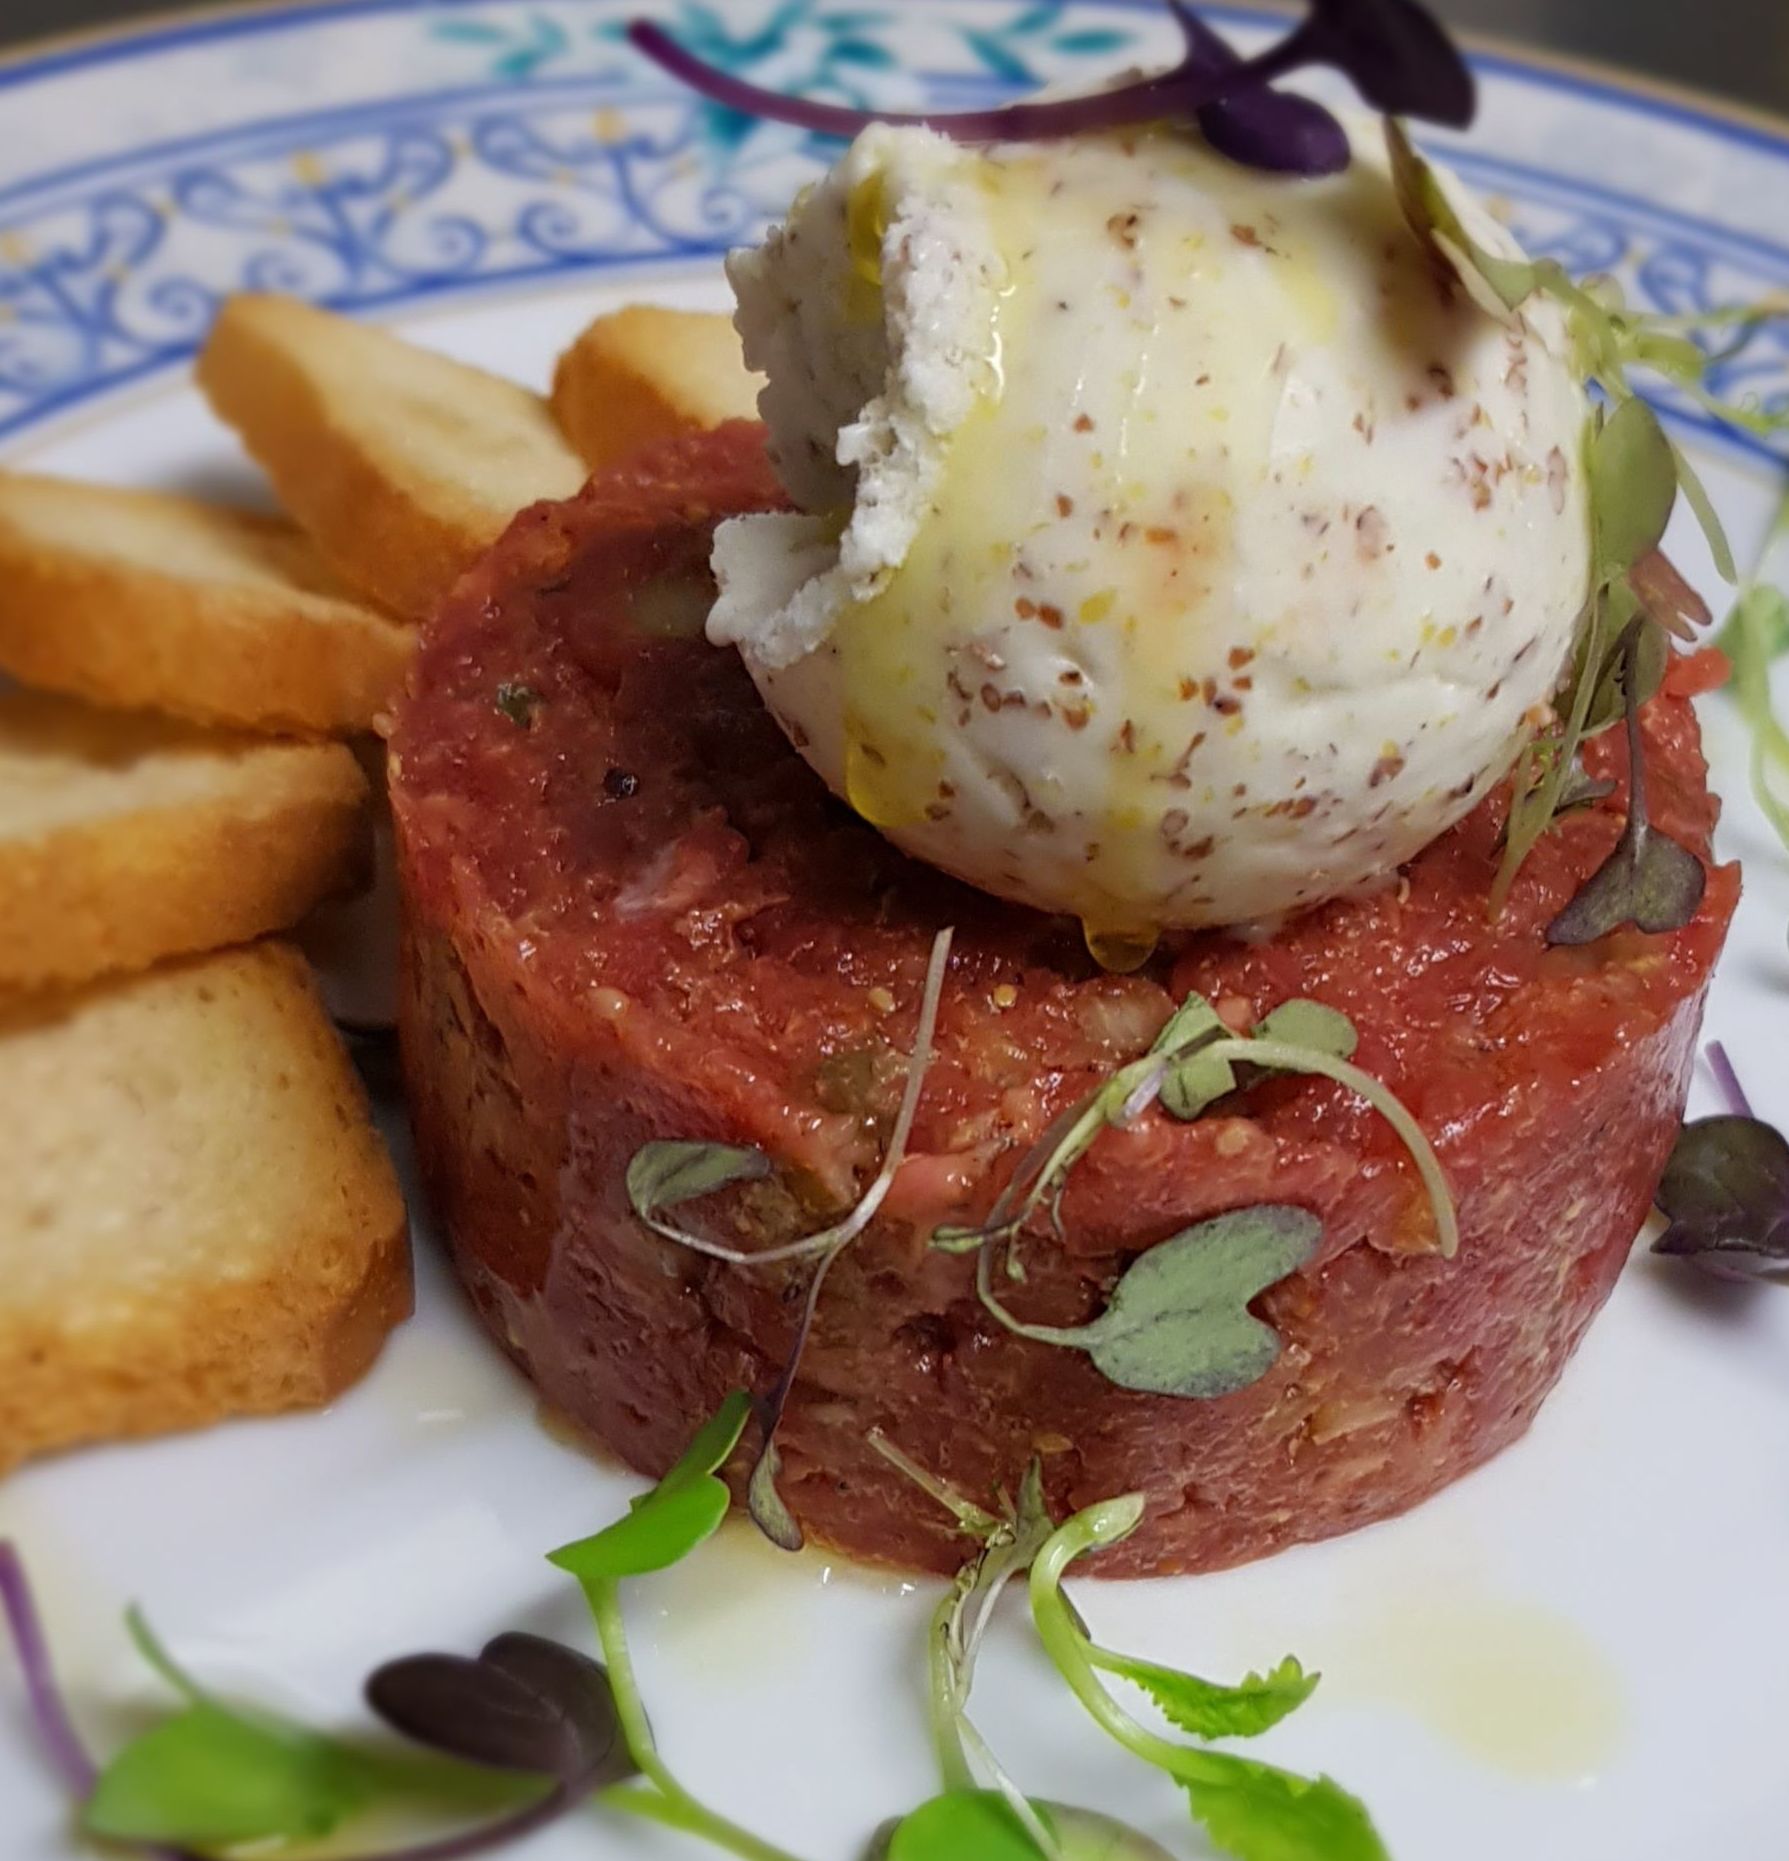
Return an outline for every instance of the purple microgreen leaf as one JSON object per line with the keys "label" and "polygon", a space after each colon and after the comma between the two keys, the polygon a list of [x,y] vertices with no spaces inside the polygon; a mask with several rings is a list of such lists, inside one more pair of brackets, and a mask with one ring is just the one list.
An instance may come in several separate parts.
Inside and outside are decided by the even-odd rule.
{"label": "purple microgreen leaf", "polygon": [[[805,1545],[804,1533],[783,1499],[777,1484],[781,1471],[781,1453],[771,1433],[754,1467],[748,1483],[747,1506],[749,1516],[766,1539],[778,1549],[791,1553],[799,1552]],[[769,1419],[772,1430],[781,1423],[781,1405]]]}
{"label": "purple microgreen leaf", "polygon": [[604,1670],[594,1661],[560,1644],[524,1634],[509,1634],[492,1641],[477,1658],[428,1653],[385,1664],[371,1676],[366,1689],[368,1702],[378,1716],[410,1740],[470,1764],[549,1778],[587,1791],[632,1774]]}
{"label": "purple microgreen leaf", "polygon": [[[1330,113],[1308,99],[1260,86],[1200,107],[1196,113],[1201,132],[1214,149],[1242,165],[1264,171],[1316,176],[1345,170],[1351,153],[1346,131]],[[1182,0],[1168,0],[1187,44],[1185,70],[1221,76],[1242,63],[1239,55]]]}
{"label": "purple microgreen leaf", "polygon": [[1651,826],[1647,816],[1644,751],[1640,720],[1641,642],[1646,623],[1636,620],[1627,630],[1623,646],[1630,775],[1627,819],[1614,851],[1547,928],[1547,942],[1560,947],[1590,944],[1628,923],[1645,932],[1660,933],[1681,929],[1693,919],[1703,899],[1708,875],[1700,858]]}
{"label": "purple microgreen leaf", "polygon": [[1712,622],[1712,613],[1705,601],[1661,550],[1655,549],[1639,559],[1628,571],[1627,583],[1642,607],[1657,624],[1684,644],[1694,644],[1700,631]]}
{"label": "purple microgreen leaf", "polygon": [[1383,115],[1415,117],[1456,128],[1470,126],[1476,111],[1476,87],[1469,67],[1441,25],[1416,0],[1312,0],[1311,16],[1287,43],[1297,45],[1307,60],[1329,64],[1347,75],[1363,99]]}
{"label": "purple microgreen leaf", "polygon": [[1684,1126],[1666,1169],[1655,1200],[1670,1223],[1653,1251],[1684,1259],[1722,1278],[1780,1277],[1789,1272],[1789,1140],[1772,1127],[1750,1116],[1730,1114],[1697,1121]]}
{"label": "purple microgreen leaf", "polygon": [[735,1449],[751,1414],[751,1399],[744,1391],[731,1393],[714,1416],[701,1427],[682,1456],[652,1490],[632,1501],[629,1514],[604,1530],[551,1553],[548,1560],[585,1584],[649,1574],[678,1564],[719,1529],[731,1504],[728,1488],[717,1475]]}

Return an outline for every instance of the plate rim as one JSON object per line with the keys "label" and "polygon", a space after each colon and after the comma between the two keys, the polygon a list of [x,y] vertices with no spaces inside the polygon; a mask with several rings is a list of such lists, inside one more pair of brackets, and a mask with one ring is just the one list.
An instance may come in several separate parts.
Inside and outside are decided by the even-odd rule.
{"label": "plate rim", "polygon": [[[144,56],[168,48],[222,41],[297,25],[416,11],[415,0],[225,0],[219,5],[188,4],[156,9],[125,21],[36,36],[0,52],[0,93],[86,66]],[[1468,29],[1453,33],[1481,67],[1571,94],[1638,106],[1644,113],[1702,129],[1723,139],[1772,150],[1789,162],[1789,108],[1776,110],[1589,56],[1535,47],[1498,33]],[[1218,0],[1213,11],[1284,19],[1296,10],[1269,0]],[[1117,11],[1157,11],[1157,0],[1079,0],[1085,4]],[[430,0],[431,10],[453,11],[490,0]]]}

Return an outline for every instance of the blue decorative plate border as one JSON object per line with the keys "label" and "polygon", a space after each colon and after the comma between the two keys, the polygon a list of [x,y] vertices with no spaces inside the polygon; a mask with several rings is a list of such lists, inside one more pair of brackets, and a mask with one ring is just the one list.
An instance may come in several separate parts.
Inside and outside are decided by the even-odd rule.
{"label": "blue decorative plate border", "polygon": [[[324,0],[181,22],[0,65],[0,148],[7,146],[8,105],[57,81],[207,51],[237,60],[338,25],[379,31],[396,79],[426,64],[419,86],[299,111],[274,108],[188,134],[159,136],[0,182],[0,440],[190,358],[224,293],[242,288],[292,291],[348,310],[392,311],[454,291],[698,263],[756,235],[834,145],[694,101],[638,59],[619,36],[630,0]],[[1159,53],[1165,23],[1154,0],[757,0],[674,0],[651,7],[712,59],[775,84],[854,101],[962,107]],[[1646,307],[1679,312],[1789,288],[1789,211],[1776,238],[1577,174],[1471,145],[1446,152],[1476,186],[1502,203],[1527,243],[1580,271],[1612,271]],[[1484,77],[1603,103],[1768,161],[1789,197],[1789,133],[1601,81],[1489,54],[1478,61]],[[1789,324],[1772,329],[1716,371],[1719,392],[1789,404]],[[1260,17],[1220,6],[1213,15],[1246,35]],[[391,35],[415,35],[410,60]],[[1676,418],[1715,431],[1682,405]]]}

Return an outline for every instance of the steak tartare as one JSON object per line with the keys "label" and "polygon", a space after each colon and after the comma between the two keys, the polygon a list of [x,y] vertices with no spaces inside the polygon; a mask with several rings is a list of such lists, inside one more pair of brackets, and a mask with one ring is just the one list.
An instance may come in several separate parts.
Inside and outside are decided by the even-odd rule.
{"label": "steak tartare", "polygon": [[[851,1206],[876,1169],[899,1102],[935,933],[957,934],[910,1153],[876,1219],[833,1270],[780,1432],[782,1496],[811,1537],[865,1560],[952,1572],[963,1556],[951,1518],[876,1452],[874,1432],[977,1501],[1012,1491],[1035,1456],[1058,1513],[1131,1490],[1149,1498],[1144,1525],[1099,1568],[1134,1575],[1218,1568],[1403,1511],[1521,1434],[1625,1262],[1677,1131],[1707,981],[1739,891],[1735,869],[1715,869],[1693,922],[1664,936],[1622,930],[1582,949],[1547,948],[1543,930],[1612,849],[1622,818],[1627,756],[1618,731],[1587,745],[1586,768],[1619,786],[1544,837],[1495,922],[1487,911],[1505,799],[1497,794],[1373,894],[1332,903],[1255,942],[1215,931],[1181,936],[1128,977],[1101,973],[1074,922],[997,901],[905,857],[834,798],[782,735],[734,652],[706,644],[711,535],[719,518],[781,505],[757,427],[737,424],[629,462],[567,504],[530,510],[439,613],[394,721],[392,782],[407,917],[402,1042],[427,1189],[477,1311],[553,1405],[642,1472],[660,1473],[730,1388],[774,1386],[797,1331],[809,1268],[730,1266],[655,1237],[632,1212],[623,1178],[649,1140],[703,1139],[762,1148],[774,1172],[698,1205],[715,1238],[754,1252],[801,1238]],[[1358,1064],[1395,1092],[1428,1132],[1453,1187],[1462,1238],[1457,1258],[1438,1257],[1428,1201],[1404,1146],[1371,1109],[1325,1080],[1269,1078],[1186,1124],[1154,1112],[1101,1136],[1068,1185],[1060,1232],[1032,1239],[1005,1301],[1029,1322],[1068,1326],[1090,1319],[1135,1257],[1204,1217],[1264,1202],[1299,1204],[1322,1218],[1319,1252],[1254,1304],[1284,1341],[1277,1365],[1250,1388],[1202,1403],[1120,1390],[1081,1355],[1007,1333],[977,1300],[974,1262],[932,1248],[935,1229],[980,1218],[1051,1120],[1148,1044],[1190,990],[1242,1028],[1294,996],[1331,1004],[1355,1023]],[[1689,698],[1698,663],[1681,659],[1643,718],[1654,825],[1706,858],[1715,817]]]}

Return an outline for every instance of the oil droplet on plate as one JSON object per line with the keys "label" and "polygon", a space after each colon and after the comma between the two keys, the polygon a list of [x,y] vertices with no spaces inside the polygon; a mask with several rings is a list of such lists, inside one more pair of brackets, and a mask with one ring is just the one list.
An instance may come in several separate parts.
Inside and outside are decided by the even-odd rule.
{"label": "oil droplet on plate", "polygon": [[1569,1619],[1537,1606],[1501,1600],[1436,1598],[1404,1602],[1348,1637],[1346,1685],[1351,1693],[1402,1707],[1470,1756],[1510,1776],[1539,1782],[1575,1779],[1594,1773],[1614,1758],[1625,1734],[1627,1713],[1621,1676],[1597,1642]]}

